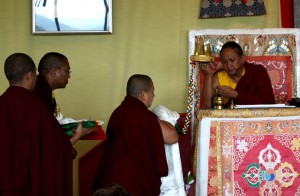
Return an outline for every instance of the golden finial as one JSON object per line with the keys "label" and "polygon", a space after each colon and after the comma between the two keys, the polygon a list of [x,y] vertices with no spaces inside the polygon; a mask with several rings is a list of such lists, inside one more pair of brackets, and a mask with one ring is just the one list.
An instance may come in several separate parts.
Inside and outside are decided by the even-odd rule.
{"label": "golden finial", "polygon": [[190,59],[191,61],[202,62],[213,62],[214,59],[213,58],[211,55],[211,52],[210,43],[204,45],[204,41],[202,37],[199,36],[195,38],[195,46],[194,55],[191,55]]}
{"label": "golden finial", "polygon": [[211,57],[211,52],[210,43],[209,43],[205,45],[205,55],[209,57]]}

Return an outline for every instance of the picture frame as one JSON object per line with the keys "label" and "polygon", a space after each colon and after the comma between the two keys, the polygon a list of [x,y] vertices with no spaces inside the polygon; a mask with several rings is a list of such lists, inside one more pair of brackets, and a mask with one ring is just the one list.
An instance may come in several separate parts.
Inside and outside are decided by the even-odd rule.
{"label": "picture frame", "polygon": [[112,0],[32,0],[32,34],[112,34]]}

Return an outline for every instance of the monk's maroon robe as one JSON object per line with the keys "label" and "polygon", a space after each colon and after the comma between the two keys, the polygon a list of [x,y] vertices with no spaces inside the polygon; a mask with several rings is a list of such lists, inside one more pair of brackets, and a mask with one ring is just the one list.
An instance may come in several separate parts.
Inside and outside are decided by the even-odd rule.
{"label": "monk's maroon robe", "polygon": [[31,92],[21,87],[14,86],[7,89],[0,97],[0,153],[1,157],[0,166],[0,196],[7,196],[72,196],[72,146],[69,140],[66,136],[55,118],[47,106]]}
{"label": "monk's maroon robe", "polygon": [[[37,79],[35,87],[33,91],[33,93],[41,99],[51,110],[51,111],[54,116],[56,105],[56,101],[54,97],[52,95],[52,90],[46,79],[43,75],[39,74],[37,77]],[[77,155],[77,150],[73,147],[72,149],[73,159],[75,159]]]}
{"label": "monk's maroon robe", "polygon": [[166,160],[163,137],[161,129],[156,116],[139,100],[130,96],[126,96],[124,100],[121,104],[112,114],[108,123],[107,130],[107,139],[104,144],[104,151],[94,181],[94,190],[100,187],[104,187],[113,183],[120,185],[126,188],[135,196],[159,195],[161,182],[160,179],[163,176],[167,176],[168,172],[168,168]]}
{"label": "monk's maroon robe", "polygon": [[51,108],[53,114],[54,114],[56,105],[56,101],[55,100],[52,96],[52,90],[47,81],[45,77],[44,76],[39,74],[37,77],[37,79],[35,87],[33,91],[38,97],[46,103],[49,108]]}
{"label": "monk's maroon robe", "polygon": [[246,105],[257,104],[275,104],[275,99],[270,79],[266,69],[261,65],[249,64],[251,63],[245,62],[244,64],[245,70],[246,68],[245,73],[240,80],[237,85],[235,89],[238,93],[238,97],[234,99],[234,104]]}

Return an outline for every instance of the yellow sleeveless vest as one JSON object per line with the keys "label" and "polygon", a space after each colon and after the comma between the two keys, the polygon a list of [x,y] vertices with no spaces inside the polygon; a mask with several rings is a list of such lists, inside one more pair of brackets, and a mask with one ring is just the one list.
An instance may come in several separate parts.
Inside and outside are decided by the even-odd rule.
{"label": "yellow sleeveless vest", "polygon": [[[237,85],[237,83],[233,81],[225,71],[220,71],[216,74],[218,74],[219,85],[222,86],[228,86],[232,88],[233,89],[235,89]],[[225,103],[227,103],[229,99],[225,97],[223,97],[224,104]],[[242,75],[244,75],[245,71],[245,69],[243,69],[243,71]]]}

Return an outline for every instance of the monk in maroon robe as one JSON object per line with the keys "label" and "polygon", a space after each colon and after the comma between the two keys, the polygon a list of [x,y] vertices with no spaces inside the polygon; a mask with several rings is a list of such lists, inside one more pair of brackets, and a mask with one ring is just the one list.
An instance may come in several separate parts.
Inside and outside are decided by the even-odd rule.
{"label": "monk in maroon robe", "polygon": [[51,108],[52,113],[55,114],[55,109],[57,105],[56,102],[55,97],[53,97],[52,90],[47,81],[45,77],[41,74],[40,73],[37,77],[37,79],[35,87],[33,91],[38,97],[46,103],[49,108]]}
{"label": "monk in maroon robe", "polygon": [[274,96],[270,78],[265,68],[261,65],[256,65],[245,62],[244,57],[243,51],[240,45],[233,41],[229,41],[223,45],[220,54],[220,61],[224,69],[216,72],[208,67],[203,62],[200,66],[204,74],[203,97],[204,105],[207,107],[211,107],[212,104],[211,101],[216,91],[224,98],[225,102],[225,106],[231,104],[232,101],[234,105],[240,104],[244,105],[253,104],[275,104],[275,98]]}
{"label": "monk in maroon robe", "polygon": [[52,91],[65,88],[68,83],[70,76],[71,71],[70,70],[70,65],[67,57],[61,53],[53,52],[49,52],[44,55],[41,59],[38,66],[38,70],[39,74],[37,78],[36,84],[33,92],[45,102],[54,114],[56,105],[55,97],[52,96]]}
{"label": "monk in maroon robe", "polygon": [[261,65],[257,65],[248,63],[249,62],[244,62],[245,72],[244,76],[241,78],[237,85],[235,89],[238,93],[238,95],[234,100],[236,104],[275,104],[275,99],[270,79],[268,74],[265,68]]}
{"label": "monk in maroon robe", "polygon": [[11,86],[0,96],[0,122],[1,126],[0,133],[0,153],[2,157],[0,163],[0,196],[72,196],[72,145],[48,107],[31,92],[34,87],[36,79],[36,69],[33,61],[28,55],[21,53],[17,53],[8,57],[5,62],[5,74]]}
{"label": "monk in maroon robe", "polygon": [[117,184],[126,188],[132,195],[136,196],[159,195],[161,182],[160,178],[168,175],[168,167],[165,153],[164,142],[174,143],[178,141],[178,135],[175,128],[164,132],[162,129],[166,130],[164,126],[169,126],[164,122],[158,120],[155,114],[148,110],[152,103],[154,96],[154,87],[152,81],[148,76],[142,75],[134,75],[128,80],[127,87],[127,95],[121,104],[112,114],[108,123],[107,130],[107,139],[104,143],[104,150],[94,181],[94,191],[102,187],[106,187],[112,184]]}
{"label": "monk in maroon robe", "polygon": [[[65,88],[68,83],[68,79],[70,78],[70,66],[67,57],[60,53],[54,52],[49,52],[44,55],[41,59],[38,66],[39,76],[38,74],[35,87],[33,91],[51,110],[53,114],[55,113],[56,103],[55,97],[52,96],[52,91],[58,89]],[[82,137],[92,132],[94,128],[83,128],[80,125],[74,133],[70,140],[73,145]],[[76,158],[77,152],[73,146],[72,151],[74,160]]]}

